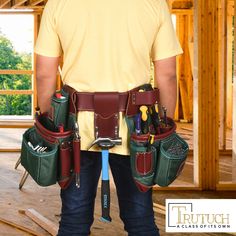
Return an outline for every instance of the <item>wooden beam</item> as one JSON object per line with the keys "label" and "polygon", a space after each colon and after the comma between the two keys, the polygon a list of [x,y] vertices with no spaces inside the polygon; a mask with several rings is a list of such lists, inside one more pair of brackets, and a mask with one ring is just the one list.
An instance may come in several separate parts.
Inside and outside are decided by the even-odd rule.
{"label": "wooden beam", "polygon": [[188,46],[189,38],[191,39],[192,35],[193,32],[189,32],[192,31],[194,27],[190,27],[191,22],[190,19],[191,15],[177,15],[177,23],[176,28],[179,39],[184,52],[181,56],[178,57],[178,81],[181,103],[181,109],[183,113],[183,117],[178,117],[181,119],[188,121],[192,121],[192,89],[193,85],[192,80],[192,74],[191,67],[189,50]]}
{"label": "wooden beam", "polygon": [[0,74],[4,74],[7,75],[5,74],[9,75],[7,74],[22,75],[32,75],[33,73],[33,71],[31,70],[0,70]]}
{"label": "wooden beam", "polygon": [[0,128],[29,128],[33,126],[34,122],[34,120],[26,120],[18,121],[20,120],[14,121],[12,118],[9,122],[9,120],[5,120],[5,121],[0,120]]}
{"label": "wooden beam", "polygon": [[217,182],[216,177],[216,161],[219,157],[219,143],[218,139],[219,129],[219,103],[218,99],[219,95],[219,71],[218,73],[219,64],[218,60],[219,56],[218,44],[219,34],[219,13],[218,15],[220,0],[195,0],[194,4],[195,8],[195,14],[194,18],[196,21],[195,30],[197,33],[196,47],[195,54],[197,52],[194,77],[195,82],[194,87],[194,103],[199,107],[195,110],[194,133],[195,131],[194,148],[194,157],[197,153],[199,159],[198,162],[199,173],[198,174],[200,187],[204,190],[215,190]]}
{"label": "wooden beam", "polygon": [[193,1],[191,0],[174,0],[172,3],[172,9],[189,9],[193,7]]}
{"label": "wooden beam", "polygon": [[9,4],[11,0],[8,0],[4,1],[2,4],[1,2],[0,8],[3,8]]}
{"label": "wooden beam", "polygon": [[[232,139],[232,147],[233,153],[232,157],[233,161],[232,174],[232,180],[235,184],[236,180],[236,145],[236,53],[234,53],[234,68],[233,85],[233,122]],[[236,47],[236,33],[234,35],[234,50]],[[236,32],[236,28],[236,24],[234,24],[234,32]],[[235,17],[236,15],[236,7],[233,9],[235,10]],[[236,0],[234,2],[236,6]]]}
{"label": "wooden beam", "polygon": [[12,6],[13,9],[18,7],[19,6],[20,6],[29,0],[22,0],[16,3]]}
{"label": "wooden beam", "polygon": [[33,6],[35,6],[46,1],[42,0],[37,0],[33,2],[30,4]]}
{"label": "wooden beam", "polygon": [[226,122],[226,127],[228,128],[232,128],[232,124],[233,104],[233,60],[233,29],[232,31],[233,25],[233,19],[231,7],[232,8],[234,7],[230,4],[228,4],[227,9],[227,60],[227,71],[226,76],[227,80],[226,82],[227,86],[226,91],[227,108],[226,115],[227,113]]}
{"label": "wooden beam", "polygon": [[[219,37],[218,41],[219,53],[218,61],[219,65],[218,67],[219,79],[219,148],[225,150],[226,148],[226,114],[227,114],[226,110],[227,104],[226,95],[226,86],[227,78],[226,80],[227,74],[226,66],[227,54],[227,1],[225,0],[221,0],[221,4],[219,7]],[[218,166],[218,161],[217,163],[217,168]],[[219,171],[216,172],[219,173]]]}
{"label": "wooden beam", "polygon": [[32,95],[34,92],[31,90],[0,90],[0,95]]}
{"label": "wooden beam", "polygon": [[0,148],[0,153],[18,153],[22,150],[18,148],[19,149],[9,149],[11,148],[7,149],[4,149]]}
{"label": "wooden beam", "polygon": [[193,9],[172,9],[171,12],[172,14],[181,15],[193,15]]}

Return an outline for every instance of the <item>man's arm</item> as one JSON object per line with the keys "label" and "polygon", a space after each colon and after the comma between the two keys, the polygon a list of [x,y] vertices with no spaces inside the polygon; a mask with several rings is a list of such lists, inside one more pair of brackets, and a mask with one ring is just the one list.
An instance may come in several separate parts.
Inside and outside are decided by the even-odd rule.
{"label": "man's arm", "polygon": [[42,113],[45,112],[49,111],[50,107],[51,99],[55,91],[56,87],[56,79],[57,71],[59,63],[59,57],[47,57],[39,55],[37,55],[36,58],[36,75],[37,89],[38,105]]}
{"label": "man's arm", "polygon": [[176,70],[176,56],[160,60],[154,61],[154,70],[155,80],[156,84],[160,91],[160,101],[161,105],[167,108],[167,116],[173,118],[174,116],[175,109],[177,96],[177,91]]}

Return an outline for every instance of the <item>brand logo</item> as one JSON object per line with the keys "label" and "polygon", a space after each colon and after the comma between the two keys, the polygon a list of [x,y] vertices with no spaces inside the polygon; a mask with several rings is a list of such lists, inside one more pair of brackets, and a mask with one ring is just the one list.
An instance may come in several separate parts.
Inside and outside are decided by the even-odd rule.
{"label": "brand logo", "polygon": [[236,232],[236,200],[232,199],[194,199],[167,199],[166,202],[166,212],[167,210],[166,219],[166,231],[169,232]]}

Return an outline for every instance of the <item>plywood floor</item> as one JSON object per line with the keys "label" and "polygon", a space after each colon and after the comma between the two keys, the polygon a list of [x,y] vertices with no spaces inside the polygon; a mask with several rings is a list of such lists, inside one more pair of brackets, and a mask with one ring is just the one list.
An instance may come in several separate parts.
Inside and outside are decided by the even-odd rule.
{"label": "plywood floor", "polygon": [[[21,166],[16,170],[14,170],[14,166],[19,156],[18,152],[14,154],[10,153],[0,153],[0,181],[1,185],[0,192],[0,217],[7,219],[35,230],[45,236],[50,235],[25,216],[17,212],[20,210],[25,210],[29,208],[33,208],[52,221],[57,225],[59,221],[60,209],[59,188],[57,185],[45,188],[37,186],[29,176],[22,190],[18,190],[18,183],[23,173],[23,169]],[[92,227],[92,236],[123,236],[127,235],[123,229],[123,225],[119,218],[119,212],[114,185],[111,183],[111,196],[112,200],[111,207],[111,213],[113,220],[111,224],[106,224],[99,221],[100,213],[100,187],[98,190],[98,194],[96,200],[95,217],[95,221]],[[167,198],[236,198],[236,192],[180,192],[176,191],[172,192],[156,191],[153,195],[154,202],[164,205]],[[0,236],[27,236],[28,234],[2,223],[0,225]],[[174,235],[172,234],[165,233],[165,217],[159,213],[156,213],[156,222],[160,229],[161,235]],[[230,235],[228,234],[202,234],[199,235]],[[184,235],[192,235],[190,234],[173,234],[177,236]]]}

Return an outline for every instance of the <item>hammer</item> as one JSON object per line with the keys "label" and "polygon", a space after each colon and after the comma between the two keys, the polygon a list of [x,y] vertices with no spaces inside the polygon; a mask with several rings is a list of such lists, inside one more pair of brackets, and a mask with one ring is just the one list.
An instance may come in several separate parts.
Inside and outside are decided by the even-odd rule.
{"label": "hammer", "polygon": [[102,179],[101,192],[101,196],[102,212],[101,221],[106,222],[111,222],[110,211],[110,194],[109,175],[109,149],[115,146],[116,145],[121,145],[123,139],[119,138],[114,139],[108,138],[104,138],[98,137],[92,144],[89,148],[89,150],[92,146],[97,145],[102,149]]}

